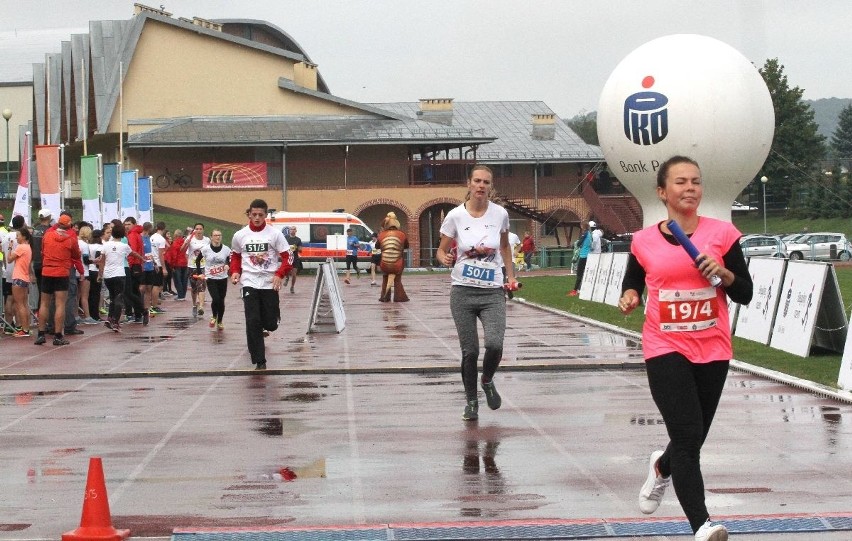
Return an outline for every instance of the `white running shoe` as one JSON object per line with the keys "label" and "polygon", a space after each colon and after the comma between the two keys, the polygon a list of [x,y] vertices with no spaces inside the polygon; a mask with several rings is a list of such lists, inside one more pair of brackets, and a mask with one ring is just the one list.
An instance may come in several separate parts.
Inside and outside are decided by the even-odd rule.
{"label": "white running shoe", "polygon": [[639,497],[639,507],[642,513],[649,514],[656,512],[665,493],[666,489],[670,483],[670,477],[657,476],[656,466],[659,459],[663,454],[663,450],[657,450],[650,455],[648,477],[642,486]]}
{"label": "white running shoe", "polygon": [[694,541],[728,541],[728,533],[725,527],[720,524],[714,524],[708,519],[699,529],[695,534]]}

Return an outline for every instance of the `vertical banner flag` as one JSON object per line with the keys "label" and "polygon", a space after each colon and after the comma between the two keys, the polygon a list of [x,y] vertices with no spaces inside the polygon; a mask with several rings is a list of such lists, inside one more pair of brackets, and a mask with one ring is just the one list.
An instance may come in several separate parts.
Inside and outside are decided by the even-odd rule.
{"label": "vertical banner flag", "polygon": [[137,199],[138,221],[141,225],[145,222],[152,222],[152,185],[153,177],[149,176],[144,177],[140,177],[137,182]]}
{"label": "vertical banner flag", "polygon": [[97,155],[81,156],[80,172],[81,170],[81,194],[83,213],[83,220],[89,222],[96,228],[101,228],[103,224],[101,213],[99,191],[99,168],[100,160]]}
{"label": "vertical banner flag", "polygon": [[27,225],[31,225],[30,192],[30,180],[29,175],[30,161],[29,140],[31,133],[26,131],[23,143],[23,148],[19,158],[20,168],[20,173],[16,197],[13,209],[13,216],[19,215],[23,216]]}
{"label": "vertical banner flag", "polygon": [[104,223],[120,218],[118,198],[118,187],[119,163],[108,163],[103,165],[103,208],[102,213]]}
{"label": "vertical banner flag", "polygon": [[138,221],[137,203],[136,199],[137,171],[134,170],[121,171],[120,184],[120,207],[121,219],[124,220],[129,217],[132,217]]}
{"label": "vertical banner flag", "polygon": [[46,208],[51,210],[52,215],[58,220],[61,210],[60,185],[60,165],[59,161],[60,150],[59,145],[37,145],[35,148],[36,164],[36,168],[41,201],[41,208]]}

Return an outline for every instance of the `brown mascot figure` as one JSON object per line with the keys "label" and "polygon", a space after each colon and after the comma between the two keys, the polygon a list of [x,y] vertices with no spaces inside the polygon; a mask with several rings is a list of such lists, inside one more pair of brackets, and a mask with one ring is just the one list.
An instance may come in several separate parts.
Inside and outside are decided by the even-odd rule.
{"label": "brown mascot figure", "polygon": [[408,248],[408,242],[406,234],[400,230],[400,224],[394,212],[389,212],[382,224],[382,230],[378,236],[378,241],[381,251],[381,260],[379,266],[383,274],[383,278],[380,298],[380,302],[390,302],[393,290],[393,302],[405,302],[409,301],[402,284],[401,275],[404,268],[404,250]]}

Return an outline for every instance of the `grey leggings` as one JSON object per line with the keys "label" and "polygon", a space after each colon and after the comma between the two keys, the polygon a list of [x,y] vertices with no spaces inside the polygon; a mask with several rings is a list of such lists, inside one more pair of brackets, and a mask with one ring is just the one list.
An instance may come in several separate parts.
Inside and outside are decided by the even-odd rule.
{"label": "grey leggings", "polygon": [[477,329],[477,318],[483,323],[485,354],[484,352],[482,379],[487,382],[491,380],[501,361],[506,323],[506,303],[503,288],[484,288],[461,286],[452,286],[450,296],[451,311],[457,330],[462,353],[461,368],[462,378],[467,399],[472,400],[477,398],[477,384],[479,345]]}

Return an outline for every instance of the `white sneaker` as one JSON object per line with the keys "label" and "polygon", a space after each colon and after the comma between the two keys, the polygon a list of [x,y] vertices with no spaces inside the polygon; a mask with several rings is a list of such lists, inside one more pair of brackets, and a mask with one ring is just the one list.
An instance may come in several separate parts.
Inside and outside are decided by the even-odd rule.
{"label": "white sneaker", "polygon": [[728,541],[728,533],[725,527],[720,524],[713,524],[709,520],[703,524],[696,533],[694,537],[695,541]]}
{"label": "white sneaker", "polygon": [[642,513],[647,514],[653,514],[658,508],[667,488],[670,483],[670,477],[657,476],[656,466],[659,459],[663,454],[663,450],[657,450],[650,455],[648,477],[642,486],[639,497],[639,507]]}

